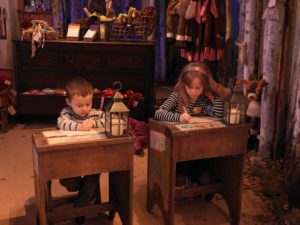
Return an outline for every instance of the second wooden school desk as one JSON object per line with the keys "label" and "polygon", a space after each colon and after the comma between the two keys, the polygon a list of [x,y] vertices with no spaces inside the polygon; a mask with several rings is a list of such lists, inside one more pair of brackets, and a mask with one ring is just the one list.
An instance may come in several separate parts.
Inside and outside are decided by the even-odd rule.
{"label": "second wooden school desk", "polygon": [[[232,225],[238,225],[240,218],[241,199],[244,163],[244,156],[247,150],[247,138],[249,125],[239,125],[215,128],[203,129],[178,129],[178,124],[158,121],[150,120],[150,144],[148,156],[148,172],[147,195],[147,210],[151,212],[155,203],[159,206],[163,219],[165,225],[174,225],[174,217],[175,201],[176,197],[192,196],[218,192],[223,196],[228,206]],[[176,169],[176,164],[179,162],[195,160],[202,160],[207,159],[213,160],[213,166],[214,172],[218,174],[219,182],[213,184],[182,189],[175,189]]]}
{"label": "second wooden school desk", "polygon": [[[67,137],[61,136],[55,137],[56,132],[63,132],[54,130],[35,130],[32,136],[34,176],[35,186],[35,194],[37,210],[37,224],[44,225],[51,224],[61,220],[70,219],[79,216],[96,214],[100,212],[109,210],[111,219],[116,211],[118,212],[123,225],[132,225],[132,221],[133,159],[133,136],[111,139],[106,138],[105,133],[92,134],[84,136],[72,136]],[[103,172],[109,172],[109,202],[108,202],[81,207],[68,209],[59,209],[55,210],[55,200],[52,202],[51,191],[51,185],[49,191],[49,180],[79,176],[90,174],[101,173]]]}

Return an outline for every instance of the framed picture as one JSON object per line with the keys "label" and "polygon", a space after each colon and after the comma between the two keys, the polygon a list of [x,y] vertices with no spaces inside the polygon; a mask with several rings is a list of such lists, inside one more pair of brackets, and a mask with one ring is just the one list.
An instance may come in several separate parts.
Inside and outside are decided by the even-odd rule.
{"label": "framed picture", "polygon": [[66,38],[67,40],[71,40],[75,41],[79,40],[80,28],[80,24],[72,24],[72,23],[68,25],[68,29]]}
{"label": "framed picture", "polygon": [[97,33],[97,30],[95,30],[89,29],[86,33],[83,38],[85,41],[94,41]]}

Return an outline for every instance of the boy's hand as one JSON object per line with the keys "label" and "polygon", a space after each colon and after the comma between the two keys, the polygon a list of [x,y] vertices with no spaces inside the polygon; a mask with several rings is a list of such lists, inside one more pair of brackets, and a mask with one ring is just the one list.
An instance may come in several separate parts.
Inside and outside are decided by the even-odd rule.
{"label": "boy's hand", "polygon": [[95,122],[89,119],[88,119],[84,121],[82,121],[84,122],[79,125],[79,130],[82,131],[87,131],[91,130],[92,126],[93,128],[94,123]]}
{"label": "boy's hand", "polygon": [[192,116],[187,113],[184,113],[180,115],[180,117],[179,122],[182,123],[189,123],[192,117]]}

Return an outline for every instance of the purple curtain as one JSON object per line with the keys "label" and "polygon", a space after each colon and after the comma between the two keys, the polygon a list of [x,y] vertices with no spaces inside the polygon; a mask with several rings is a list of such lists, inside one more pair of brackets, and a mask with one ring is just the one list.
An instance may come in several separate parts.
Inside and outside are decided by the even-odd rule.
{"label": "purple curtain", "polygon": [[130,6],[134,7],[138,10],[141,10],[142,6],[142,0],[113,0],[113,8],[114,10],[116,15],[119,15],[119,13],[127,13],[128,9]]}
{"label": "purple curtain", "polygon": [[87,7],[88,3],[88,0],[71,0],[70,3],[70,21],[72,24],[75,20],[76,19],[81,18],[85,18],[86,16],[83,10],[84,7]]}
{"label": "purple curtain", "polygon": [[[76,18],[85,18],[86,16],[83,10],[84,7],[87,7],[88,4],[88,0],[71,0],[70,3],[70,22],[74,22]],[[113,0],[113,7],[115,11],[116,15],[117,15],[120,13],[127,13],[129,7],[131,6],[137,8],[137,10],[141,10],[142,6],[142,1],[140,0]]]}

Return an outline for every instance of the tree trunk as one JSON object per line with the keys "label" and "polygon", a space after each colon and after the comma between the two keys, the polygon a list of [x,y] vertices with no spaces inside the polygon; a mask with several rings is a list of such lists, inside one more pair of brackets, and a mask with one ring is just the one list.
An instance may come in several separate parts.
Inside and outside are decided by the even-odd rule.
{"label": "tree trunk", "polygon": [[273,148],[275,120],[275,106],[276,94],[278,82],[277,78],[278,74],[278,70],[280,62],[280,51],[282,47],[283,26],[285,9],[285,3],[277,1],[275,7],[267,7],[264,13],[263,19],[265,19],[264,33],[263,54],[263,67],[262,65],[263,78],[267,81],[268,85],[264,90],[262,95],[261,104],[261,123],[260,140],[259,153],[260,157],[268,159],[272,154]]}
{"label": "tree trunk", "polygon": [[[244,40],[245,21],[245,9],[246,11],[245,4],[246,6],[245,0],[239,0],[239,18],[238,16],[239,24],[239,31],[237,40],[242,43]],[[244,68],[244,64],[239,60],[238,59],[237,70],[237,77],[238,79],[242,79],[243,78]]]}
{"label": "tree trunk", "polygon": [[289,99],[288,114],[286,139],[287,143],[286,148],[287,152],[286,156],[290,163],[289,186],[289,202],[299,207],[300,207],[300,141],[300,41],[300,0],[291,0],[288,11],[290,20],[289,23],[291,27],[290,29],[289,40],[290,45],[289,48],[290,52],[286,55],[290,61],[287,60],[287,64],[291,66],[287,72],[290,72],[291,79],[289,90]]}
{"label": "tree trunk", "polygon": [[285,150],[284,147],[284,138],[287,124],[286,122],[287,116],[288,98],[290,79],[291,70],[290,65],[292,55],[290,49],[292,49],[290,37],[291,33],[291,25],[288,24],[288,19],[287,15],[291,16],[288,12],[288,6],[286,6],[284,24],[283,28],[284,32],[284,37],[282,43],[282,50],[280,56],[280,61],[278,81],[278,88],[276,100],[275,126],[273,153],[273,159],[276,160],[284,157]]}
{"label": "tree trunk", "polygon": [[255,47],[255,41],[256,31],[255,27],[256,13],[256,1],[251,0],[247,1],[246,0],[245,8],[246,6],[245,15],[245,24],[244,37],[244,41],[247,45],[247,61],[244,65],[244,72],[243,70],[244,79],[251,80],[249,79],[253,77],[254,71],[254,67]]}

